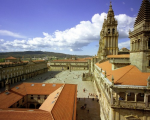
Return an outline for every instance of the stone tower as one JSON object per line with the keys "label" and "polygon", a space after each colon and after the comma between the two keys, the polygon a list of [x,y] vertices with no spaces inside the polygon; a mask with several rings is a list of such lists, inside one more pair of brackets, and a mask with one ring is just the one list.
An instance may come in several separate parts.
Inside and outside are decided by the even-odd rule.
{"label": "stone tower", "polygon": [[134,25],[134,29],[131,33],[131,31],[129,31],[130,45],[130,60],[131,64],[137,66],[138,69],[143,72],[150,72],[150,4],[149,0],[143,0],[137,17]]}
{"label": "stone tower", "polygon": [[114,12],[112,8],[111,1],[110,3],[109,10],[107,15],[107,19],[104,18],[104,21],[101,32],[100,33],[99,49],[97,54],[98,58],[102,59],[102,60],[106,58],[107,55],[117,55],[118,53],[118,36],[117,27],[118,23],[116,19],[114,17]]}

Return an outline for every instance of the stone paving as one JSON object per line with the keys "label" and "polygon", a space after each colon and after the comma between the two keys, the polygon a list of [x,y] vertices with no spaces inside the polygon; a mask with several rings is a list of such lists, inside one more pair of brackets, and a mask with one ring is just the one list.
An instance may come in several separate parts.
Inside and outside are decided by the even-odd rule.
{"label": "stone paving", "polygon": [[[82,81],[82,74],[88,72],[87,70],[77,71],[71,71],[71,72],[68,70],[64,71],[50,71],[41,75],[39,75],[33,78],[23,81],[16,83],[10,86],[12,87],[23,82],[31,82],[48,83],[60,83],[73,84],[77,84],[77,91],[78,89],[77,96],[78,99],[77,104],[77,120],[100,120],[99,116],[100,110],[99,104],[96,100],[95,96],[90,96],[89,95],[89,93],[95,94],[96,93],[94,87],[93,82],[91,81]],[[87,107],[83,110],[80,108],[85,104],[87,104]],[[5,90],[3,89],[5,88],[1,89],[0,90],[1,91]],[[95,98],[93,102],[92,98]],[[89,108],[89,114],[87,110],[88,110]],[[82,90],[85,89],[85,92]],[[89,97],[88,99],[88,95]],[[80,97],[80,101],[79,99]]]}

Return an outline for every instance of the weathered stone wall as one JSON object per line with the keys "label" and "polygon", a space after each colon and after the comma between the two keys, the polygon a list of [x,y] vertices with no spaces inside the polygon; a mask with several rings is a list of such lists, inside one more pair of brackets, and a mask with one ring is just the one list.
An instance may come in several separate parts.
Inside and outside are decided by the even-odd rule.
{"label": "weathered stone wall", "polygon": [[135,53],[130,53],[130,60],[131,64],[136,66],[137,68],[143,72],[150,72],[150,69],[148,68],[149,64],[148,62],[150,61],[147,59],[147,53],[145,52],[146,53],[142,52],[137,52]]}

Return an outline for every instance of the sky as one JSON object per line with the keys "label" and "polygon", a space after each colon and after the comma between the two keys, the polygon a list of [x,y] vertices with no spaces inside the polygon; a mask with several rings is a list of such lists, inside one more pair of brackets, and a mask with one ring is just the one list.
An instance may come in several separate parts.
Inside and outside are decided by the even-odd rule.
{"label": "sky", "polygon": [[[0,52],[23,51],[45,51],[61,53],[76,55],[92,55],[92,56],[96,55],[98,50],[100,37],[100,33],[104,19],[107,15],[109,8],[110,0],[0,0]],[[118,25],[117,29],[119,33],[118,44],[119,48],[125,47],[130,49],[130,40],[128,37],[128,33],[129,29],[133,30],[134,23],[141,5],[142,0],[112,0],[112,7],[114,11],[115,17],[118,21]]]}

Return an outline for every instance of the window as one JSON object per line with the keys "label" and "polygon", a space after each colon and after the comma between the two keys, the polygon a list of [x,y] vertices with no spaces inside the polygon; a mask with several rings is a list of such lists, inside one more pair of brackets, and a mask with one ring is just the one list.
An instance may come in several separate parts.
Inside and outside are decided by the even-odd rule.
{"label": "window", "polygon": [[148,49],[150,49],[150,39],[149,37],[148,44]]}
{"label": "window", "polygon": [[140,96],[143,97],[144,97],[144,93],[140,93]]}
{"label": "window", "polygon": [[110,34],[110,29],[108,29],[108,34]]}
{"label": "window", "polygon": [[44,99],[47,99],[47,96],[45,95]]}
{"label": "window", "polygon": [[22,100],[22,104],[24,101],[24,97]]}
{"label": "window", "polygon": [[30,99],[33,99],[33,95],[32,94]]}
{"label": "window", "polygon": [[19,100],[17,103],[17,107],[19,107]]}
{"label": "window", "polygon": [[38,99],[40,99],[40,95],[38,95]]}
{"label": "window", "polygon": [[115,29],[113,27],[112,32],[114,35],[115,33]]}
{"label": "window", "polygon": [[128,93],[127,96],[131,96],[131,93]]}

